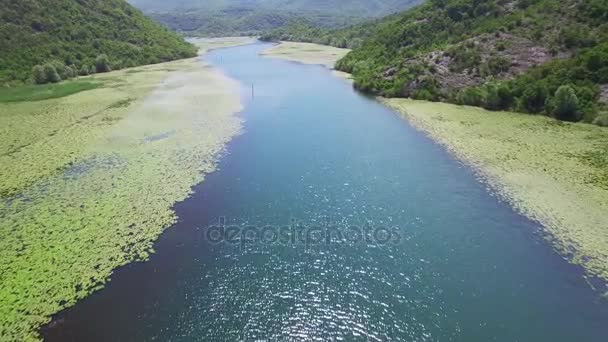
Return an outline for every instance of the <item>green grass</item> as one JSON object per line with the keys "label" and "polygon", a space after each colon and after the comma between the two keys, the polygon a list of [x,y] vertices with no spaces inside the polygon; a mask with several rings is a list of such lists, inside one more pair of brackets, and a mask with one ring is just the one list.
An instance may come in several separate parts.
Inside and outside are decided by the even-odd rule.
{"label": "green grass", "polygon": [[104,84],[100,82],[80,81],[69,81],[61,83],[42,85],[29,85],[12,88],[4,88],[0,89],[0,103],[39,101],[63,97],[89,90],[97,88]]}

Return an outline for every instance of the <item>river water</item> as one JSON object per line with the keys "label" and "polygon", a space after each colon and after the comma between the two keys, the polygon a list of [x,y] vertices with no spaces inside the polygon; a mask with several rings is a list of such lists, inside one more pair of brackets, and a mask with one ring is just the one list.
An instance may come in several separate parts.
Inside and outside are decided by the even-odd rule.
{"label": "river water", "polygon": [[468,341],[608,341],[608,302],[587,285],[579,268],[569,265],[541,238],[539,225],[521,216],[490,193],[474,173],[386,107],[355,92],[347,81],[337,78],[324,68],[259,57],[258,53],[270,45],[260,43],[210,52],[206,59],[243,84],[245,133],[232,141],[217,170],[196,188],[193,197],[175,206],[180,222],[163,234],[150,261],[120,268],[106,287],[60,315],[42,332],[48,341],[134,341],[335,340]]}

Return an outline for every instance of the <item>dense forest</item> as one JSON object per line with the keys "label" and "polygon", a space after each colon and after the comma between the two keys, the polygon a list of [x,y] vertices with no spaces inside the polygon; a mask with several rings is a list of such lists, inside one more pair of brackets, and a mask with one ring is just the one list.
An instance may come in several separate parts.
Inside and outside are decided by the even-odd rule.
{"label": "dense forest", "polygon": [[419,3],[421,0],[342,0],[336,1],[314,0],[220,0],[208,1],[186,0],[173,1],[143,0],[129,0],[132,4],[138,7],[151,17],[172,29],[189,35],[210,36],[245,35],[257,35],[270,30],[304,22],[316,28],[329,29],[341,28],[355,25],[367,19],[382,16],[408,8],[413,4]]}
{"label": "dense forest", "polygon": [[303,21],[314,27],[321,29],[331,29],[347,27],[364,20],[359,16],[332,15],[319,12],[311,11],[304,14],[279,10],[231,7],[222,9],[210,11],[197,9],[180,12],[157,12],[148,14],[154,19],[171,29],[190,36],[205,36],[209,37],[218,36],[253,36],[262,34],[269,31]]}
{"label": "dense forest", "polygon": [[266,31],[261,34],[259,39],[263,41],[285,41],[306,42],[351,49],[360,47],[363,41],[373,33],[377,25],[387,19],[372,19],[353,24],[345,28],[339,28],[323,27],[306,18],[303,18],[298,20],[294,20],[281,27]]}
{"label": "dense forest", "polygon": [[[593,122],[608,126],[608,115],[605,110],[608,99],[608,2],[604,0],[515,0],[431,0],[413,9],[377,22],[370,27],[366,25],[329,32],[328,41],[314,41],[333,44],[348,36],[366,38],[356,45],[354,50],[337,63],[337,68],[353,74],[356,87],[364,91],[390,97],[404,97],[479,106],[494,110],[511,110],[548,115],[564,120]],[[312,34],[302,31],[303,35],[324,37],[318,33]],[[297,31],[292,29],[293,39],[299,39]]]}
{"label": "dense forest", "polygon": [[196,55],[195,47],[185,42],[183,38],[154,22],[123,0],[0,0],[0,80],[0,84],[7,85],[29,82],[43,83],[56,82],[79,74],[84,75],[94,72],[100,72],[127,67],[179,59]]}

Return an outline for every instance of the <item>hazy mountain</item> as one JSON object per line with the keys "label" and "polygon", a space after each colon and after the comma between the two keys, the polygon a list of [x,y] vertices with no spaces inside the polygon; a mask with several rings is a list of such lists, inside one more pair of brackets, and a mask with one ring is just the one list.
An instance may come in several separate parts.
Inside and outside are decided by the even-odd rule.
{"label": "hazy mountain", "polygon": [[370,17],[395,12],[410,7],[412,3],[420,1],[408,0],[177,0],[173,1],[157,0],[129,0],[130,3],[146,12],[170,11],[190,9],[218,10],[230,7],[250,8],[282,11],[289,12],[309,11],[340,15],[352,15],[364,17]]}
{"label": "hazy mountain", "polygon": [[162,1],[158,0],[128,0],[134,5],[141,9],[153,18],[173,30],[183,32],[189,35],[222,36],[243,34],[254,35],[264,33],[270,30],[287,26],[291,24],[304,21],[315,27],[331,29],[351,26],[373,17],[378,17],[410,7],[421,2],[423,0],[336,0],[332,1],[320,0],[213,0],[207,1],[193,0]]}

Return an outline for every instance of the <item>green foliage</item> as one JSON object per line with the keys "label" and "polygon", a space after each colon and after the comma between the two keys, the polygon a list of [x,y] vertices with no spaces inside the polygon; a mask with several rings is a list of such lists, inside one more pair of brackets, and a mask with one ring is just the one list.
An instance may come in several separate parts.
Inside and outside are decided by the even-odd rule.
{"label": "green foliage", "polygon": [[[0,84],[19,82],[23,83],[36,78],[31,76],[34,66],[52,63],[60,79],[73,77],[76,70],[82,70],[83,66],[92,66],[99,55],[106,54],[110,61],[128,61],[133,65],[140,65],[196,56],[195,47],[187,43],[179,36],[158,25],[123,0],[107,0],[103,1],[79,0],[3,0],[0,7]],[[46,75],[48,81],[57,81],[53,72]]]}
{"label": "green foliage", "polygon": [[571,86],[565,85],[558,88],[553,99],[553,113],[555,117],[561,120],[570,121],[577,121],[580,119],[579,106],[579,101],[574,90]]}
{"label": "green foliage", "polygon": [[485,95],[481,89],[477,88],[466,88],[460,92],[457,98],[458,103],[463,105],[476,106],[483,106],[485,99]]}
{"label": "green foliage", "polygon": [[349,21],[350,26],[345,29],[333,29],[330,27],[321,26],[311,18],[302,18],[294,20],[283,26],[266,32],[259,39],[263,41],[288,41],[307,42],[343,48],[349,48],[351,49],[360,47],[365,38],[369,37],[372,33],[378,20],[359,23],[360,19],[354,19]]}
{"label": "green foliage", "polygon": [[[338,70],[353,73],[356,88],[386,96],[427,97],[483,107],[494,110],[514,110],[563,117],[554,113],[557,107],[556,92],[563,85],[570,85],[578,101],[577,114],[573,117],[566,114],[567,120],[580,119],[591,122],[603,105],[599,104],[599,84],[608,83],[608,23],[606,11],[608,6],[604,0],[581,1],[575,0],[528,0],[515,2],[498,0],[431,0],[422,5],[371,24],[358,25],[365,27],[364,41],[335,65]],[[432,78],[439,80],[446,75],[437,74],[437,67],[425,59],[433,51],[443,51],[445,56],[450,57],[449,74],[461,74],[473,84],[473,88],[457,89],[454,84],[443,85],[423,91],[396,91],[415,88],[420,80]],[[518,60],[513,61],[518,68],[512,68],[511,52],[516,50],[534,52],[524,45],[516,46],[516,41],[529,41],[555,54],[568,53],[571,58],[556,58],[538,66],[516,64]],[[356,27],[330,32],[327,41],[352,34],[359,29]],[[512,69],[525,70],[516,75]],[[364,61],[365,68],[358,67]],[[391,77],[385,77],[390,69]]]}
{"label": "green foliage", "polygon": [[89,71],[90,71],[89,67],[85,65],[84,65],[80,68],[79,73],[80,76],[85,76],[89,75]]}
{"label": "green foliage", "polygon": [[0,103],[14,102],[37,101],[63,97],[87,90],[94,89],[102,85],[98,82],[87,82],[75,80],[75,81],[64,82],[55,84],[37,85],[27,85],[16,87],[4,88],[0,88]]}
{"label": "green foliage", "polygon": [[56,83],[61,81],[61,78],[57,71],[55,67],[52,63],[48,63],[44,65],[44,71],[46,82],[51,83]]}
{"label": "green foliage", "polygon": [[486,72],[490,75],[498,75],[509,70],[511,66],[511,62],[508,58],[499,56],[492,56],[487,62],[485,66]]}
{"label": "green foliage", "polygon": [[514,99],[510,89],[507,85],[501,84],[499,85],[488,85],[486,89],[485,98],[481,105],[485,108],[491,110],[506,110],[512,107],[514,102]]}
{"label": "green foliage", "polygon": [[95,64],[96,72],[99,73],[107,72],[111,71],[109,64],[107,55],[103,54],[100,55],[96,57]]}
{"label": "green foliage", "polygon": [[593,120],[593,124],[604,127],[608,127],[608,111],[602,111],[604,112],[600,112],[597,117]]}
{"label": "green foliage", "polygon": [[33,69],[33,74],[34,82],[37,84],[42,84],[47,83],[47,79],[45,71],[43,66],[39,65],[36,65]]}

